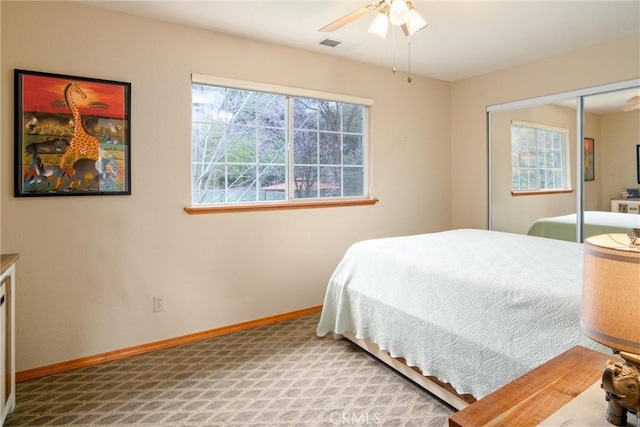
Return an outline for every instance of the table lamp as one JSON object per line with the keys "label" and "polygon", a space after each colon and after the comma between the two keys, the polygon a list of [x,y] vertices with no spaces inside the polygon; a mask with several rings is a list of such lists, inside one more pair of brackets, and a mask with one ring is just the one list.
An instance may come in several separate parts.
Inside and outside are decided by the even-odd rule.
{"label": "table lamp", "polygon": [[583,333],[592,339],[614,350],[623,360],[610,361],[606,364],[602,379],[602,385],[607,403],[606,419],[609,423],[620,426],[627,425],[627,411],[640,415],[640,238],[640,230],[635,229],[628,234],[606,234],[586,238],[584,245],[584,268],[581,325]]}

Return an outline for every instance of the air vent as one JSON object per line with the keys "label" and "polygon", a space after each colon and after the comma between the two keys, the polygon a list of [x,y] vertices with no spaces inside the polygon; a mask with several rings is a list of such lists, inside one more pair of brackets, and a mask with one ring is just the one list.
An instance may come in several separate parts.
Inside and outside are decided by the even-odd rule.
{"label": "air vent", "polygon": [[321,45],[327,46],[333,48],[341,44],[342,42],[330,39],[324,39],[319,42],[320,46]]}
{"label": "air vent", "polygon": [[326,38],[319,41],[318,43],[321,45],[340,50],[347,51],[352,51],[360,47],[360,45],[355,43],[342,41],[331,39]]}

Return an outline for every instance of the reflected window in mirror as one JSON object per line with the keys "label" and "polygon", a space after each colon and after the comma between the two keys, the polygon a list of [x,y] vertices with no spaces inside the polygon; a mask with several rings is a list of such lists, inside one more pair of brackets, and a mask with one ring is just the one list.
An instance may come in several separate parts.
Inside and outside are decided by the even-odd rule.
{"label": "reflected window in mirror", "polygon": [[514,196],[520,192],[544,192],[570,189],[571,183],[570,177],[569,150],[569,130],[538,124],[524,122],[512,121],[511,131],[512,189]]}

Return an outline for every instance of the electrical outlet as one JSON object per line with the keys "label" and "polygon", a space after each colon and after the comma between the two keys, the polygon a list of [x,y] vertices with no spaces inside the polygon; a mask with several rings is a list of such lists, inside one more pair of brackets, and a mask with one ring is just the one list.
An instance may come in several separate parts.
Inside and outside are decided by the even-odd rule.
{"label": "electrical outlet", "polygon": [[156,312],[160,312],[164,311],[164,300],[162,296],[157,296],[153,297],[153,311]]}

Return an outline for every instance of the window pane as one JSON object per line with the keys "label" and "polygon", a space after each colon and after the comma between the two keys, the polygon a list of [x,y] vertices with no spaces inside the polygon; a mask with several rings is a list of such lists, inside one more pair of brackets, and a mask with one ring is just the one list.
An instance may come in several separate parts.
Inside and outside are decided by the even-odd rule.
{"label": "window pane", "polygon": [[556,188],[565,188],[564,175],[561,170],[555,170],[553,171],[554,175],[554,181],[556,184]]}
{"label": "window pane", "polygon": [[200,204],[215,203],[221,203],[225,201],[225,165],[219,165],[217,166],[209,164],[194,164],[192,169],[193,177],[193,200]]}
{"label": "window pane", "polygon": [[255,162],[256,156],[256,144],[255,129],[251,127],[237,126],[228,126],[228,137],[226,138],[227,160],[228,162],[241,163],[246,163]]}
{"label": "window pane", "polygon": [[294,190],[294,198],[314,198],[318,197],[317,184],[317,168],[308,166],[296,166],[294,169],[294,177],[295,181]]}
{"label": "window pane", "polygon": [[519,161],[517,165],[522,168],[529,168],[536,167],[538,163],[537,153],[529,151],[521,151],[519,155]]}
{"label": "window pane", "polygon": [[294,134],[294,160],[295,164],[317,164],[318,160],[318,132],[310,131],[296,131]]}
{"label": "window pane", "polygon": [[512,168],[512,189],[515,190],[519,190],[521,189],[520,184],[520,170],[517,168]]}
{"label": "window pane", "polygon": [[547,181],[546,177],[547,175],[545,170],[541,169],[537,171],[538,180],[538,184],[539,183],[537,187],[541,189],[549,188],[547,185]]}
{"label": "window pane", "polygon": [[529,170],[521,170],[520,179],[520,189],[535,189],[539,188],[537,182],[537,176],[538,170],[533,170],[527,169]]}
{"label": "window pane", "polygon": [[202,124],[194,123],[192,127],[192,160],[204,162],[213,161],[221,161],[224,156],[223,146],[224,126],[219,124]]}
{"label": "window pane", "polygon": [[352,133],[363,133],[363,107],[358,105],[346,104],[342,104],[342,131]]}
{"label": "window pane", "polygon": [[285,164],[286,148],[285,129],[260,129],[258,132],[258,161],[261,163],[274,163]]}
{"label": "window pane", "polygon": [[341,118],[339,105],[337,102],[325,101],[318,101],[319,107],[319,130],[340,131],[341,127]]}
{"label": "window pane", "polygon": [[340,135],[335,133],[320,132],[319,153],[320,164],[340,164],[341,158]]}
{"label": "window pane", "polygon": [[262,93],[257,97],[256,104],[257,125],[267,127],[284,128],[285,120],[285,100],[284,96]]}
{"label": "window pane", "polygon": [[319,192],[321,197],[337,197],[341,196],[342,169],[339,167],[320,167]]}
{"label": "window pane", "polygon": [[294,129],[306,129],[313,130],[318,129],[318,112],[319,108],[318,101],[313,99],[295,98],[294,101]]}
{"label": "window pane", "polygon": [[255,167],[252,165],[239,165],[229,164],[227,171],[227,186],[228,192],[227,197],[227,201],[231,203],[256,201],[256,184]]}
{"label": "window pane", "polygon": [[553,157],[553,163],[552,167],[557,169],[561,169],[562,167],[562,159],[561,152],[559,151],[555,151],[552,153]]}
{"label": "window pane", "polygon": [[353,197],[362,196],[365,194],[364,189],[364,169],[360,167],[345,167],[343,174],[344,183],[343,192],[343,196],[349,196]]}
{"label": "window pane", "polygon": [[363,157],[363,150],[362,135],[345,135],[343,139],[343,163],[346,165],[362,165]]}
{"label": "window pane", "polygon": [[255,124],[256,118],[256,98],[258,94],[254,92],[244,91],[232,89],[228,89],[227,100],[227,108],[229,112],[233,113],[233,119],[234,123],[239,124],[251,125]]}
{"label": "window pane", "polygon": [[286,200],[286,187],[285,180],[286,168],[283,166],[267,165],[269,166],[261,166],[259,179],[260,187],[260,200],[268,201],[271,200]]}
{"label": "window pane", "polygon": [[553,153],[549,151],[544,151],[542,154],[543,160],[542,164],[539,165],[539,167],[544,168],[553,168],[554,163],[553,162]]}
{"label": "window pane", "polygon": [[193,84],[192,87],[192,118],[193,122],[206,122],[210,123],[216,121],[225,121],[219,117],[224,117],[224,114],[220,115],[219,113],[224,112],[225,90],[227,89],[203,85]]}

